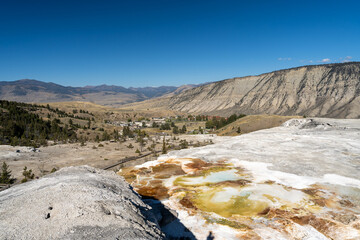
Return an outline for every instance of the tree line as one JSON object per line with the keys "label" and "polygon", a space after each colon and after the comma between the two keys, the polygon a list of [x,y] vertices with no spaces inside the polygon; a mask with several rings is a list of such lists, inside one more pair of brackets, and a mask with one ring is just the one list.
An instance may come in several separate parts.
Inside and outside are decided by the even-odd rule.
{"label": "tree line", "polygon": [[214,118],[210,120],[206,121],[205,126],[208,129],[219,129],[235,121],[240,118],[247,116],[244,114],[236,115],[238,114],[234,114],[227,118],[222,117],[220,118]]}
{"label": "tree line", "polygon": [[66,125],[63,127],[59,125],[60,121],[57,119],[49,120],[45,121],[37,114],[26,111],[25,109],[34,109],[37,105],[14,102],[4,100],[0,100],[0,144],[9,144],[13,145],[32,146],[36,147],[42,145],[46,145],[48,140],[59,141],[76,141],[77,137],[74,131]]}

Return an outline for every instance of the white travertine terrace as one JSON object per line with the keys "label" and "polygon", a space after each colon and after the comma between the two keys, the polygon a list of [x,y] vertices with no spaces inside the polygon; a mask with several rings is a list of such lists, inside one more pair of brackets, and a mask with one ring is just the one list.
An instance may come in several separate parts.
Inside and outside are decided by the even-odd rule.
{"label": "white travertine terrace", "polygon": [[[177,211],[179,219],[200,239],[204,239],[211,230],[216,239],[236,239],[247,234],[254,234],[263,239],[360,239],[360,120],[318,119],[293,119],[283,124],[283,126],[225,139],[214,144],[203,147],[170,152],[166,155],[162,155],[158,160],[137,167],[147,167],[162,164],[171,158],[173,162],[184,160],[187,164],[190,159],[200,159],[206,162],[213,163],[224,161],[237,169],[244,169],[244,174],[239,176],[250,182],[244,186],[210,185],[200,187],[196,185],[206,183],[211,184],[228,180],[233,181],[237,178],[231,175],[237,171],[226,170],[229,180],[220,172],[198,177],[187,174],[179,179],[176,175],[164,180],[164,184],[172,193],[168,199],[163,200],[164,204]],[[245,200],[254,201],[254,205],[248,206],[255,208],[264,203],[270,209],[278,209],[281,213],[271,210],[263,216],[257,215],[250,215],[246,212],[229,216],[226,220],[239,221],[250,227],[246,230],[233,228],[228,223],[208,222],[209,218],[218,220],[225,218],[216,213],[211,207],[235,201],[239,198]],[[178,203],[180,198],[187,194],[191,192],[193,201],[197,208],[190,210]],[[189,190],[175,191],[177,183]],[[279,221],[276,214],[287,223]],[[310,193],[309,189],[318,193]],[[193,188],[186,188],[191,184]]]}

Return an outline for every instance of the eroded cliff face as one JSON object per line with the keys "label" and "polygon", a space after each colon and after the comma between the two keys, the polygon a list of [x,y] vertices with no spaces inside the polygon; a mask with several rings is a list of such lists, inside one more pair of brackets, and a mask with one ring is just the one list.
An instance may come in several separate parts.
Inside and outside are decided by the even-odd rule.
{"label": "eroded cliff face", "polygon": [[224,80],[188,90],[177,95],[171,98],[169,102],[169,107],[174,110],[183,111],[191,113],[203,113],[215,115],[228,115],[234,113],[259,114],[301,115],[327,117],[346,118],[360,118],[360,63],[344,63],[342,64],[333,64],[313,66],[307,66],[268,73],[257,76],[253,76]]}
{"label": "eroded cliff face", "polygon": [[125,181],[114,173],[101,170],[86,166],[64,168],[55,173],[33,181],[12,187],[0,193],[0,239],[163,239],[165,236],[161,231],[157,221],[150,207],[142,201],[138,195],[133,191]]}

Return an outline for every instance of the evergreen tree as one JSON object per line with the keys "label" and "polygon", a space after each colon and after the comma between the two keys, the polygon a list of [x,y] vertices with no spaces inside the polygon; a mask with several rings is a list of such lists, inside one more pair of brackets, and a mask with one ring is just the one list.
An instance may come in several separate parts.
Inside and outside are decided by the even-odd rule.
{"label": "evergreen tree", "polygon": [[166,154],[167,152],[166,144],[165,140],[165,136],[164,135],[163,141],[162,150],[162,154]]}
{"label": "evergreen tree", "polygon": [[239,134],[241,133],[241,130],[239,126],[236,132]]}
{"label": "evergreen tree", "polygon": [[173,127],[173,132],[174,134],[178,134],[179,132],[179,130],[177,126]]}
{"label": "evergreen tree", "polygon": [[183,125],[182,130],[181,128],[180,133],[186,133],[187,129],[185,125]]}
{"label": "evergreen tree", "polygon": [[11,177],[11,170],[10,172],[9,167],[4,161],[2,167],[2,172],[0,178],[0,183],[8,184],[12,183],[13,179]]}

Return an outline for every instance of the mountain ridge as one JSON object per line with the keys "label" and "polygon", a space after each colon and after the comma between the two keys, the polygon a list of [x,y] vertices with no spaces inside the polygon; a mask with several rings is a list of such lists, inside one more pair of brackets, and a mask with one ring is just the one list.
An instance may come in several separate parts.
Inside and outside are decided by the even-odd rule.
{"label": "mountain ridge", "polygon": [[[108,85],[77,87],[66,87],[53,83],[46,83],[35,80],[19,80],[15,82],[0,82],[0,99],[27,102],[42,102],[85,101],[107,106],[118,107],[135,110],[145,110],[152,109],[180,111],[185,113],[227,116],[235,113],[254,114],[301,115],[321,117],[350,118],[360,118],[360,62],[348,62],[346,63],[337,63],[301,66],[287,69],[282,69],[257,75],[251,75],[243,77],[236,77],[213,82],[196,85],[185,85],[178,87],[167,86],[155,87],[125,88],[120,86]],[[21,86],[11,83],[20,83]]]}
{"label": "mountain ridge", "polygon": [[258,114],[301,115],[324,117],[351,118],[360,118],[360,62],[350,62],[348,63],[341,63],[303,66],[275,71],[258,75],[227,79],[190,89],[170,98],[167,105],[170,109],[192,113],[198,113],[212,115],[229,115],[233,113]]}
{"label": "mountain ridge", "polygon": [[26,102],[36,102],[40,103],[45,102],[81,101],[85,101],[103,105],[117,107],[127,103],[137,102],[169,94],[175,91],[179,91],[183,86],[178,87],[172,86],[148,87],[135,88],[133,87],[127,88],[120,86],[103,84],[96,86],[89,86],[79,87],[65,86],[51,82],[47,82],[31,79],[20,79],[22,80],[10,81],[0,81],[0,99],[13,101]]}

